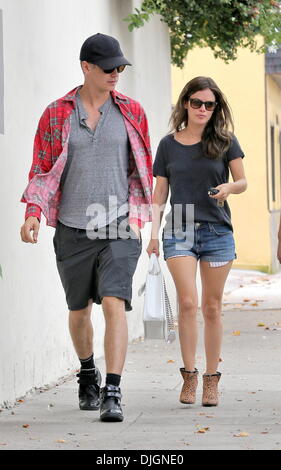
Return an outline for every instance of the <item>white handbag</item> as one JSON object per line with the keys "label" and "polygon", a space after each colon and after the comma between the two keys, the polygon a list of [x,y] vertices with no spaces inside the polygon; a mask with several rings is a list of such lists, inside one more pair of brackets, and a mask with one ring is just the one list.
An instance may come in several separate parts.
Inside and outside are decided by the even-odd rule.
{"label": "white handbag", "polygon": [[155,253],[152,253],[149,260],[148,271],[145,284],[139,289],[139,296],[144,293],[144,306],[143,310],[144,332],[145,339],[164,339],[169,343],[173,342],[176,338],[173,314],[167,292],[164,277],[162,273],[158,258]]}

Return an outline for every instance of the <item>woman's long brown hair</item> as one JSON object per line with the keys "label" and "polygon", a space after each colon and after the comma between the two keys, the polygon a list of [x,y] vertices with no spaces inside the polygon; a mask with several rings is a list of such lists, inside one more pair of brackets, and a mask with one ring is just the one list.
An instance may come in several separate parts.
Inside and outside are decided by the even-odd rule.
{"label": "woman's long brown hair", "polygon": [[202,136],[202,144],[204,153],[206,157],[212,159],[221,158],[229,148],[231,143],[231,133],[229,129],[230,126],[233,133],[234,129],[234,126],[230,108],[225,97],[213,79],[209,77],[196,77],[188,82],[183,89],[179,97],[170,119],[171,128],[171,132],[179,131],[188,126],[188,112],[184,107],[185,102],[187,102],[194,93],[208,88],[214,93],[217,104],[209,121],[204,129]]}

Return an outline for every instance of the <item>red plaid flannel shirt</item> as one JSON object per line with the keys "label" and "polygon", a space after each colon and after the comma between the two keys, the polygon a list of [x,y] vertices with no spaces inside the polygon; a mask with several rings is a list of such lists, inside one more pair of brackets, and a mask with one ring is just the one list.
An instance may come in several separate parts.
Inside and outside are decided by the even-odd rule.
{"label": "red plaid flannel shirt", "polygon": [[[25,217],[36,216],[40,220],[42,211],[46,218],[48,225],[55,227],[57,223],[59,204],[61,193],[59,186],[62,173],[67,159],[68,145],[70,130],[70,116],[76,105],[76,94],[80,87],[77,87],[66,95],[49,105],[40,119],[34,142],[33,160],[29,175],[29,182],[22,196],[21,201],[27,203]],[[152,183],[152,160],[147,120],[143,109],[139,103],[113,90],[111,94],[123,116],[131,147],[129,166],[130,170],[129,179],[129,223],[136,223],[141,229],[147,221],[151,221]]]}

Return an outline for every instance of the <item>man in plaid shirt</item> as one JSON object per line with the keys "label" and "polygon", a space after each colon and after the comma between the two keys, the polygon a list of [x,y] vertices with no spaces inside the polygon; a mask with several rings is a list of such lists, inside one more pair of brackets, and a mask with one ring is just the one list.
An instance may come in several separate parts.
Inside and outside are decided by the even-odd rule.
{"label": "man in plaid shirt", "polygon": [[[81,363],[79,378],[79,405],[82,410],[100,410],[100,420],[105,421],[123,421],[120,382],[127,349],[128,335],[125,311],[131,310],[132,280],[141,251],[141,239],[140,230],[146,222],[151,220],[152,162],[147,122],[145,114],[139,103],[115,91],[120,73],[130,64],[124,56],[116,39],[99,33],[85,40],[80,53],[80,60],[85,83],[48,106],[40,119],[34,143],[33,161],[29,175],[29,182],[20,201],[27,203],[24,225],[21,229],[21,239],[27,243],[37,243],[42,211],[48,224],[57,228],[53,239],[57,265],[69,310],[69,327],[74,346]],[[100,390],[101,374],[95,365],[93,351],[93,330],[91,318],[92,303],[102,304],[106,325],[104,342],[106,369],[105,386]]]}

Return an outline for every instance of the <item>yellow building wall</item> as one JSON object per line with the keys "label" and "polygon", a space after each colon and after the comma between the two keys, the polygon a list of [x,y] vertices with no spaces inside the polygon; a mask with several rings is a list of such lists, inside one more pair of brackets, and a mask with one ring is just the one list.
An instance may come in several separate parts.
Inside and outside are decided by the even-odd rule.
{"label": "yellow building wall", "polygon": [[[268,152],[268,190],[270,214],[269,217],[271,240],[272,264],[272,270],[277,271],[280,267],[279,263],[276,256],[277,248],[277,235],[280,218],[281,196],[281,144],[280,140],[281,124],[281,88],[271,76],[266,76],[267,116],[267,130]],[[271,127],[274,127],[274,148],[275,160],[274,164],[275,176],[275,201],[273,201],[273,192],[272,188],[273,184],[272,179],[271,136]]]}
{"label": "yellow building wall", "polygon": [[245,154],[244,164],[248,185],[247,191],[239,195],[231,195],[229,199],[236,243],[237,259],[233,266],[241,268],[266,270],[270,270],[271,254],[269,224],[269,216],[267,208],[266,159],[266,117],[265,94],[265,57],[244,49],[239,50],[237,61],[226,64],[221,60],[214,58],[211,50],[204,48],[196,48],[188,54],[184,69],[172,67],[172,100],[174,105],[182,89],[189,80],[197,76],[209,76],[214,79],[227,98],[233,113],[235,129],[235,133]]}
{"label": "yellow building wall", "polygon": [[[280,152],[279,135],[281,128],[281,90],[277,83],[271,76],[266,76],[267,110],[267,128],[268,150],[268,172],[269,194],[270,198],[269,205],[271,211],[280,210],[281,195],[280,192],[281,188],[280,175]],[[272,183],[271,172],[272,168],[271,155],[271,126],[274,126],[274,132],[275,166],[275,201],[272,200]]]}

